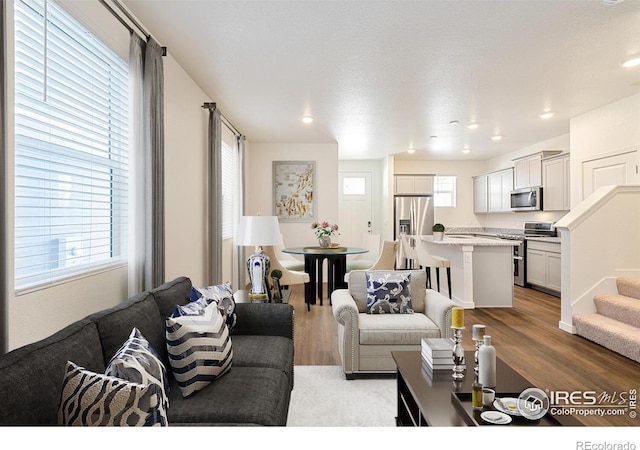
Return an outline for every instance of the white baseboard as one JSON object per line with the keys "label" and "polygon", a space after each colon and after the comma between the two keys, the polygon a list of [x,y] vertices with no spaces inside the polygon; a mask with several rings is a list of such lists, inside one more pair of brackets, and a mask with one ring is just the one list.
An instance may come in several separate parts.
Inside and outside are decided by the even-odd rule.
{"label": "white baseboard", "polygon": [[571,334],[576,334],[577,332],[575,326],[569,323],[567,323],[563,321],[559,321],[559,328],[562,330]]}

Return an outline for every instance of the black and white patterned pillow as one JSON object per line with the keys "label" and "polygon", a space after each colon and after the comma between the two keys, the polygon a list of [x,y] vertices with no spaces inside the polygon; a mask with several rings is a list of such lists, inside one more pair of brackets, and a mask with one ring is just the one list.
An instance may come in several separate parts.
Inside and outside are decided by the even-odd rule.
{"label": "black and white patterned pillow", "polygon": [[143,385],[156,384],[162,396],[155,402],[157,406],[154,412],[156,416],[155,421],[164,427],[168,425],[167,413],[169,405],[168,395],[169,383],[166,369],[157,352],[140,332],[137,328],[133,328],[132,332],[127,340],[109,362],[105,371],[105,375],[116,377],[131,382]]}
{"label": "black and white patterned pillow", "polygon": [[157,384],[142,385],[114,377],[89,371],[69,361],[66,365],[61,398],[58,413],[58,420],[60,425],[76,426],[144,426],[161,425],[156,420],[157,401],[161,396]]}
{"label": "black and white patterned pillow", "polygon": [[191,295],[191,301],[194,302],[204,298],[209,303],[216,302],[224,317],[230,332],[232,332],[237,320],[236,305],[233,295],[233,292],[230,281],[223,284],[196,288],[192,286]]}
{"label": "black and white patterned pillow", "polygon": [[221,313],[218,309],[216,303],[212,303],[200,314],[166,318],[166,327],[167,351],[172,372],[180,388],[182,395],[186,398],[191,396],[230,370],[233,356],[232,344],[229,330]]}
{"label": "black and white patterned pillow", "polygon": [[405,314],[410,314],[414,313],[410,292],[410,273],[404,272],[366,272],[367,296],[367,313],[372,314],[396,313]]}

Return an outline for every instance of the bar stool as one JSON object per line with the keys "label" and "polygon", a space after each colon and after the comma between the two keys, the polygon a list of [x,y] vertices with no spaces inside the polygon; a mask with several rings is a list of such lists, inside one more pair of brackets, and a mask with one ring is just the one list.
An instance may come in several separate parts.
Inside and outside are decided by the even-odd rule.
{"label": "bar stool", "polygon": [[433,267],[436,269],[437,287],[438,292],[440,292],[440,274],[439,272],[440,268],[446,268],[447,274],[447,280],[449,296],[450,300],[452,298],[451,277],[451,265],[450,260],[429,253],[424,242],[418,238],[416,241],[416,250],[420,267],[424,267],[426,271],[427,280],[426,282],[427,288],[431,289],[431,277],[430,268]]}
{"label": "bar stool", "polygon": [[417,252],[415,246],[413,246],[411,241],[415,239],[411,236],[404,234],[400,234],[401,242],[401,249],[405,262],[405,267],[408,269],[412,269],[418,265],[419,265]]}

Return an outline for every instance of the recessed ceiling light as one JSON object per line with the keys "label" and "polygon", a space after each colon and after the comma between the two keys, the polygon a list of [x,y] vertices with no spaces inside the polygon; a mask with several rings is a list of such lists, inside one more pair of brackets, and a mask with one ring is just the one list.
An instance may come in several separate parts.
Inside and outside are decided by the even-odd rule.
{"label": "recessed ceiling light", "polygon": [[470,153],[471,150],[469,148],[465,148],[461,151],[466,154],[469,153]]}
{"label": "recessed ceiling light", "polygon": [[302,122],[306,124],[309,124],[313,122],[314,120],[314,118],[310,116],[305,116],[303,117],[302,118]]}
{"label": "recessed ceiling light", "polygon": [[459,123],[459,121],[457,120],[453,120],[449,122],[449,125],[453,126],[457,126]]}
{"label": "recessed ceiling light", "polygon": [[469,129],[477,129],[479,126],[480,125],[476,122],[472,122],[467,125],[468,130]]}
{"label": "recessed ceiling light", "polygon": [[539,116],[538,117],[542,119],[549,119],[555,116],[556,114],[556,112],[552,111],[546,111],[546,112],[539,114]]}
{"label": "recessed ceiling light", "polygon": [[416,152],[416,149],[412,148],[410,148],[406,151],[408,151],[408,153],[412,154]]}
{"label": "recessed ceiling light", "polygon": [[501,140],[504,137],[500,135],[495,135],[491,137],[492,140],[497,141]]}
{"label": "recessed ceiling light", "polygon": [[635,67],[640,66],[640,56],[637,55],[626,60],[621,63],[622,67],[627,68],[631,68]]}
{"label": "recessed ceiling light", "polygon": [[430,139],[434,140],[437,139],[438,136],[434,135],[432,135],[431,134]]}

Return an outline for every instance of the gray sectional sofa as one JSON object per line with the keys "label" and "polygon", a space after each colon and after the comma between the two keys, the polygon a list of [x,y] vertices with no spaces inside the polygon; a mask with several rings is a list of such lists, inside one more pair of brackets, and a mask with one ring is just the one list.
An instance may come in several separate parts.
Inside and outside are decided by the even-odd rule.
{"label": "gray sectional sofa", "polygon": [[[68,326],[48,338],[14,350],[0,357],[0,425],[56,425],[65,364],[69,360],[91,371],[103,373],[110,359],[127,339],[136,326],[159,353],[169,373],[165,341],[165,318],[170,316],[175,306],[188,303],[192,286],[189,278],[181,277],[150,291],[141,293],[111,308],[91,315]],[[169,375],[170,381],[168,417],[169,425],[253,425],[282,426],[286,425],[290,397],[293,386],[293,307],[287,304],[267,304],[237,303],[237,322],[232,334],[233,357],[231,370],[191,397],[184,399],[173,377]]]}

